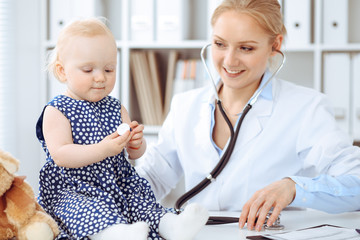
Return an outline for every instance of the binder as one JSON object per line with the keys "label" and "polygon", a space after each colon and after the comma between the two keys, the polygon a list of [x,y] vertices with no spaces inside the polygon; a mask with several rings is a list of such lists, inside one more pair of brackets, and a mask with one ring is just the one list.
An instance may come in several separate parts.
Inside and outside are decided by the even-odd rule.
{"label": "binder", "polygon": [[206,77],[206,72],[203,65],[202,61],[199,59],[179,59],[176,64],[176,72],[174,81],[173,86],[173,95],[193,89],[202,87],[208,84]]}
{"label": "binder", "polygon": [[176,74],[173,85],[173,95],[190,90],[195,88],[196,74],[196,60],[192,59],[186,59],[184,60],[178,60],[176,64]]}
{"label": "binder", "polygon": [[285,26],[287,30],[288,42],[289,45],[303,45],[310,44],[311,40],[311,0],[283,0],[284,16],[284,20]]}
{"label": "binder", "polygon": [[175,50],[170,50],[168,58],[167,74],[166,79],[165,91],[164,108],[164,117],[166,116],[170,108],[170,106],[173,94],[173,84],[175,76],[176,68],[176,64],[178,60],[179,56],[179,52]]}
{"label": "binder", "polygon": [[147,56],[149,65],[150,75],[150,79],[151,89],[147,90],[152,92],[152,99],[154,108],[154,112],[157,124],[157,125],[161,125],[163,121],[163,96],[161,88],[161,78],[160,80],[158,61],[157,59],[158,57],[155,51],[151,50],[150,50],[148,51],[147,52]]}
{"label": "binder", "polygon": [[197,59],[196,62],[196,73],[195,88],[198,88],[203,87],[209,84],[207,77],[207,73],[204,66],[202,61],[201,59]]}
{"label": "binder", "polygon": [[156,0],[156,11],[157,15],[156,20],[156,41],[179,41],[183,40],[188,39],[189,35],[189,29],[188,25],[189,19],[188,12],[190,11],[189,4],[189,0],[171,0],[173,1],[165,0]]}
{"label": "binder", "polygon": [[103,11],[102,0],[73,0],[71,1],[72,5],[72,17],[75,18],[83,18],[101,16],[103,15]]}
{"label": "binder", "polygon": [[355,140],[356,141],[360,141],[360,88],[360,53],[358,53],[353,55],[352,62],[352,112],[351,117],[352,115],[352,134]]}
{"label": "binder", "polygon": [[347,53],[324,53],[324,92],[329,98],[333,106],[336,120],[341,128],[350,134],[350,55]]}
{"label": "binder", "polygon": [[210,40],[212,36],[212,32],[211,19],[215,9],[219,6],[222,1],[223,0],[208,0],[208,14],[207,18],[208,26],[208,39]]}
{"label": "binder", "polygon": [[327,44],[346,44],[348,41],[348,0],[324,0],[323,3],[323,42]]}
{"label": "binder", "polygon": [[154,116],[153,112],[153,108],[151,92],[150,87],[150,74],[149,67],[147,62],[146,53],[143,51],[131,51],[130,54],[130,67],[133,78],[134,85],[137,98],[140,110],[142,120],[144,124],[153,125],[158,124]]}
{"label": "binder", "polygon": [[130,39],[134,41],[154,41],[154,0],[131,0],[130,3]]}
{"label": "binder", "polygon": [[71,4],[71,0],[51,0],[49,3],[49,26],[49,40],[56,41],[58,37],[58,35],[62,28],[69,22],[72,17]]}
{"label": "binder", "polygon": [[49,0],[49,9],[50,17],[49,15],[50,27],[50,32],[49,36],[50,40],[56,41],[59,33],[63,27],[71,21],[78,18],[84,18],[97,16],[101,16],[103,12],[103,9],[101,0]]}

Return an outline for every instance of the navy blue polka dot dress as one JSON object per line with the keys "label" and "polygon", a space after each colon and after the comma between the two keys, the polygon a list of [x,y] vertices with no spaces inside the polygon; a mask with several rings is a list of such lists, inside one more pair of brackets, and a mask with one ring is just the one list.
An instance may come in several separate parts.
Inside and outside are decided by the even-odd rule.
{"label": "navy blue polka dot dress", "polygon": [[[109,157],[99,162],[80,168],[67,168],[57,166],[50,155],[43,137],[42,126],[43,113],[42,112],[36,127],[37,136],[47,156],[47,160],[40,172],[40,189],[38,200],[40,204],[57,222],[61,230],[61,234],[56,239],[88,239],[88,237],[112,225],[120,223],[129,224],[140,221],[146,221],[150,227],[149,239],[161,239],[158,232],[158,227],[160,219],[164,214],[174,210],[166,209],[157,203],[148,181],[140,177],[126,159],[123,152],[113,157]],[[105,137],[114,132],[121,123],[121,103],[116,99],[108,96],[97,102],[91,102],[73,99],[63,95],[59,95],[46,105],[53,106],[65,115],[71,125],[74,144],[94,144],[99,142]]]}

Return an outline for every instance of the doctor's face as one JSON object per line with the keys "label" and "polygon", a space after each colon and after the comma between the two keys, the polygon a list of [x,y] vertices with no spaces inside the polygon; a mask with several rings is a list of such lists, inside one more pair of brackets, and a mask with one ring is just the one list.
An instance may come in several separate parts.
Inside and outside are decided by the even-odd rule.
{"label": "doctor's face", "polygon": [[213,26],[213,33],[212,56],[215,67],[224,83],[224,87],[228,87],[234,89],[254,92],[258,87],[260,80],[266,69],[268,60],[272,53],[272,45],[270,42],[270,37],[252,17],[246,14],[233,11],[228,11],[221,14]]}

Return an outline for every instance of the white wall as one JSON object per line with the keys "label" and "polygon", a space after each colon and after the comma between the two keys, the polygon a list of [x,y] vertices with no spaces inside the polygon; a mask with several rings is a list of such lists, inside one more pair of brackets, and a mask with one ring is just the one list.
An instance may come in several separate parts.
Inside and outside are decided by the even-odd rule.
{"label": "white wall", "polygon": [[40,0],[15,0],[16,8],[16,36],[17,40],[16,47],[16,64],[14,76],[14,81],[16,81],[16,89],[15,93],[17,101],[15,104],[16,110],[16,132],[16,151],[10,153],[20,160],[20,169],[18,175],[27,175],[27,180],[33,187],[36,195],[38,190],[38,175],[42,158],[40,145],[36,138],[35,129],[36,122],[42,108],[40,85],[40,54],[41,50],[40,45]]}

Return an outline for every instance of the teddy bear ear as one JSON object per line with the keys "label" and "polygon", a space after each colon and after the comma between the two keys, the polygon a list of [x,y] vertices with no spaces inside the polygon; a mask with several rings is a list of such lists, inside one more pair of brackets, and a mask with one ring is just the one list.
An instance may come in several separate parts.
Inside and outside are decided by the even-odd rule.
{"label": "teddy bear ear", "polygon": [[11,155],[10,153],[3,151],[0,148],[0,162],[6,170],[7,171],[11,174],[13,174],[18,171],[19,164],[20,164],[18,160]]}

